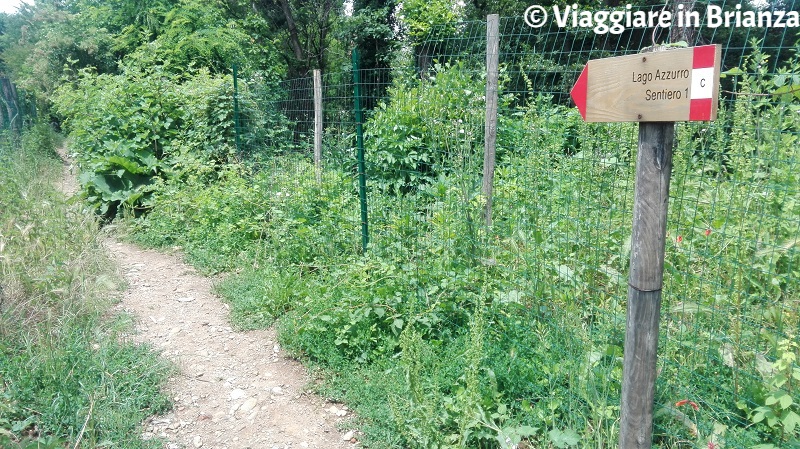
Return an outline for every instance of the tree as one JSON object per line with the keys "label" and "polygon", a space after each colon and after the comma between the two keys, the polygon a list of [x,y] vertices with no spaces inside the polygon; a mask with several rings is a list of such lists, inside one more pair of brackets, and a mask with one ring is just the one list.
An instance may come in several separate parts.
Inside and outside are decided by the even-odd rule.
{"label": "tree", "polygon": [[360,61],[360,67],[364,69],[385,69],[390,67],[396,50],[399,44],[399,40],[396,32],[398,25],[395,14],[398,4],[398,0],[354,0],[353,5],[353,15],[344,21],[343,28],[344,41],[359,49]]}
{"label": "tree", "polygon": [[230,19],[222,8],[222,2],[210,2],[199,0],[184,0],[167,12],[158,28],[158,36],[141,44],[126,58],[126,63],[134,63],[143,68],[159,66],[175,74],[180,74],[192,69],[206,68],[212,73],[229,73],[234,63],[242,63],[245,58],[245,50],[250,44],[250,38],[237,22]]}
{"label": "tree", "polygon": [[[485,20],[487,15],[492,14],[498,14],[502,17],[521,17],[525,10],[532,4],[538,4],[546,6],[550,2],[533,2],[526,0],[471,0],[466,3],[466,9],[465,13],[467,18],[473,20]],[[567,2],[570,4],[574,2]]]}
{"label": "tree", "polygon": [[269,23],[270,32],[279,42],[283,42],[282,55],[288,68],[288,77],[306,76],[311,70],[316,68],[325,71],[328,67],[328,49],[331,45],[331,32],[334,28],[337,15],[341,15],[343,3],[332,0],[313,0],[309,1],[295,0],[253,0],[253,8]]}
{"label": "tree", "polygon": [[115,59],[112,54],[113,39],[106,29],[97,26],[78,14],[72,13],[61,1],[39,0],[33,5],[24,4],[17,14],[4,17],[5,31],[0,39],[2,65],[4,73],[13,79],[16,85],[30,92],[35,92],[40,101],[39,110],[46,113],[48,97],[59,85],[65,66],[92,66],[104,71],[115,71]]}
{"label": "tree", "polygon": [[437,55],[436,49],[442,41],[448,37],[455,35],[456,31],[456,25],[462,17],[462,8],[456,3],[449,0],[404,0],[402,4],[401,15],[406,34],[414,50],[416,66],[421,76],[425,77]]}
{"label": "tree", "polygon": [[114,55],[119,59],[133,52],[142,45],[155,39],[162,33],[165,19],[168,13],[181,5],[181,0],[73,0],[69,9],[74,13],[80,13],[86,23],[90,23],[107,30],[114,38]]}

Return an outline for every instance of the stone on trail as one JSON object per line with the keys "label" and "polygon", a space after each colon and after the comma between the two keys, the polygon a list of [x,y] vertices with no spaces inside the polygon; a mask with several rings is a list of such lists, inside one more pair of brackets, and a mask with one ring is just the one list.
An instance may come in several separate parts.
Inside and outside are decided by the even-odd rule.
{"label": "stone on trail", "polygon": [[230,398],[231,400],[235,400],[240,399],[246,397],[246,394],[244,390],[238,388],[233,390],[230,394]]}

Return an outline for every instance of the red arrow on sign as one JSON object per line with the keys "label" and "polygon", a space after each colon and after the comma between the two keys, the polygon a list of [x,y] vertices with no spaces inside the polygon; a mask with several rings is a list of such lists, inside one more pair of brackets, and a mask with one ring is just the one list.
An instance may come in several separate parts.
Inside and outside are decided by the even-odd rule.
{"label": "red arrow on sign", "polygon": [[586,106],[588,82],[588,64],[586,64],[583,69],[575,84],[569,94],[579,110],[584,121],[586,120]]}

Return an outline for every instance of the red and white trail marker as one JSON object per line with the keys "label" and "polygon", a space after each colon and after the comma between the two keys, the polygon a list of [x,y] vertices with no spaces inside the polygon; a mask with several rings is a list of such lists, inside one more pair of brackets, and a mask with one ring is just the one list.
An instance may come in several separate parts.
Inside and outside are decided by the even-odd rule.
{"label": "red and white trail marker", "polygon": [[686,121],[712,121],[716,119],[717,111],[721,57],[721,45],[698,46],[610,58],[591,60],[585,65],[570,94],[585,121],[590,122],[663,122]]}

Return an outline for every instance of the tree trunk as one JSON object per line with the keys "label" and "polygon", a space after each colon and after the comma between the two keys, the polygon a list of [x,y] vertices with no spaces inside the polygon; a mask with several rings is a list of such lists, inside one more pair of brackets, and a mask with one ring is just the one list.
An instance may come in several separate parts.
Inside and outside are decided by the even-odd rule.
{"label": "tree trunk", "polygon": [[295,56],[300,62],[305,60],[299,40],[299,34],[288,0],[280,0],[281,8],[285,16],[289,33],[289,43]]}
{"label": "tree trunk", "polygon": [[694,9],[695,0],[676,0],[672,6],[673,25],[671,29],[671,36],[670,41],[674,43],[675,42],[686,41],[690,47],[695,44],[695,27],[690,23],[684,22],[683,26],[678,26],[678,18],[679,14],[685,18],[689,15],[687,14]]}
{"label": "tree trunk", "polygon": [[416,46],[416,50],[417,68],[421,79],[427,79],[428,77],[429,71],[432,65],[433,59],[431,44],[426,42]]}
{"label": "tree trunk", "polygon": [[15,87],[8,78],[0,78],[0,87],[2,91],[2,100],[5,106],[9,128],[18,131],[21,129],[21,119],[19,116],[19,108],[17,94]]}

